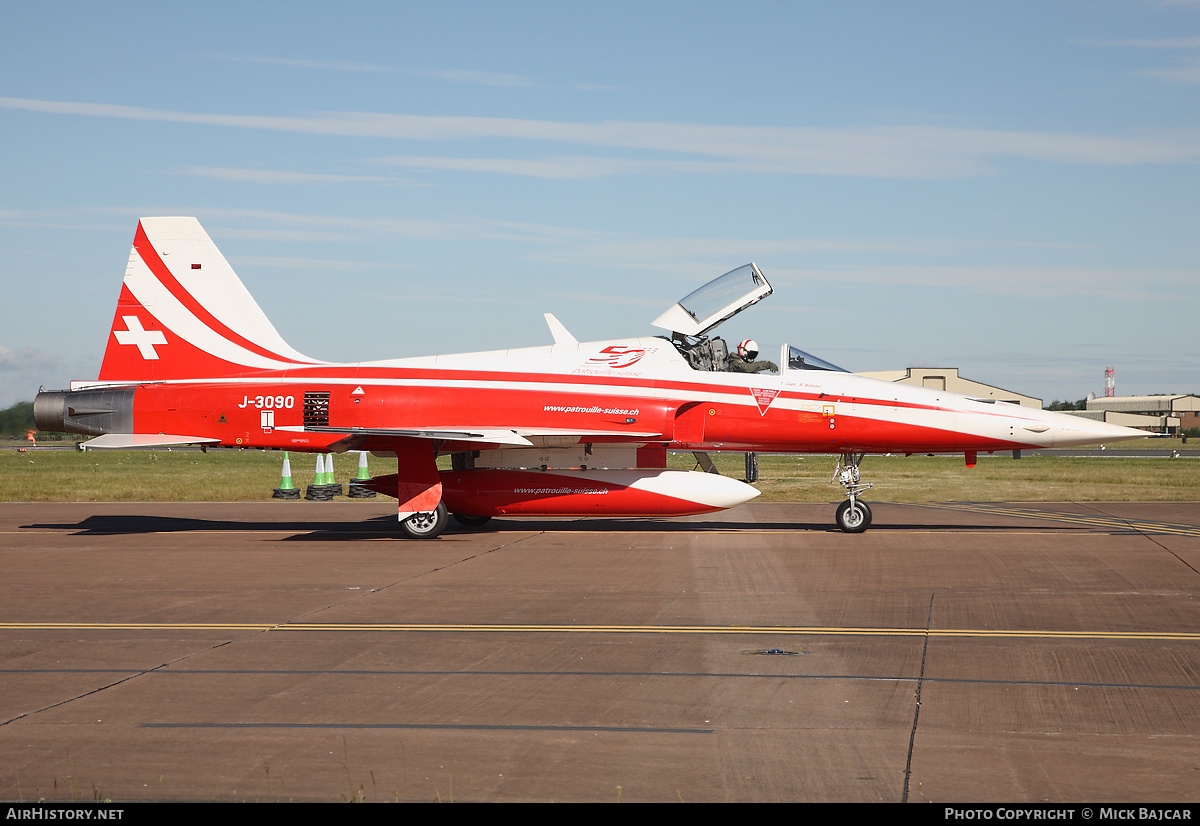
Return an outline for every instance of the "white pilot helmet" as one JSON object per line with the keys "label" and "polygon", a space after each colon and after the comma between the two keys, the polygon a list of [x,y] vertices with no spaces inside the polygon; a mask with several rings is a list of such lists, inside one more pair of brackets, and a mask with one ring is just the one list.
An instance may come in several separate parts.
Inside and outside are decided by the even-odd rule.
{"label": "white pilot helmet", "polygon": [[737,347],[737,352],[740,357],[751,361],[757,357],[759,350],[758,344],[754,340],[749,339],[741,341]]}

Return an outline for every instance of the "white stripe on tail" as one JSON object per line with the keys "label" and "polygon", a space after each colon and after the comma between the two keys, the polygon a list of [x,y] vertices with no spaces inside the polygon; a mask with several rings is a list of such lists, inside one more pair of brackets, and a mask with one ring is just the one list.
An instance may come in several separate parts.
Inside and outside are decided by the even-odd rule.
{"label": "white stripe on tail", "polygon": [[141,381],[228,376],[252,371],[286,369],[293,366],[324,363],[300,354],[283,340],[196,219],[189,217],[142,218],[137,230],[100,373],[99,381]]}

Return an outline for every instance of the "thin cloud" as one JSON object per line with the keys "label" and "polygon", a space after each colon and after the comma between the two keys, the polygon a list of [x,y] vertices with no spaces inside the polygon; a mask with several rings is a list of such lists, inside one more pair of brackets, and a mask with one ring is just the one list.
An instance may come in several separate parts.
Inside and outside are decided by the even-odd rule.
{"label": "thin cloud", "polygon": [[[430,241],[500,239],[497,232],[485,232],[480,226],[471,224],[422,220],[357,220],[347,219],[343,221],[314,219],[307,221],[296,221],[301,226],[306,228],[276,229],[236,227],[224,229],[215,226],[209,230],[211,235],[303,242],[322,241],[346,242],[363,237],[394,237]],[[313,230],[312,226],[323,227],[322,231]]]}
{"label": "thin cloud", "polygon": [[412,73],[422,77],[451,81],[458,83],[475,84],[493,87],[512,88],[530,87],[539,86],[538,82],[523,76],[507,73],[465,70],[434,70],[432,71],[416,71]]}
{"label": "thin cloud", "polygon": [[0,344],[0,372],[17,371],[29,369],[47,369],[59,367],[61,363],[61,357],[55,354],[29,347],[25,347],[18,351]]}
{"label": "thin cloud", "polygon": [[869,266],[832,270],[799,269],[795,270],[772,270],[771,283],[848,283],[945,289],[966,289],[985,294],[1035,298],[1095,296],[1125,300],[1192,300],[1188,294],[1198,278],[1195,271],[1161,269],[1150,272],[1144,269],[1071,267],[995,267],[967,266]]}
{"label": "thin cloud", "polygon": [[33,400],[40,385],[52,386],[65,386],[69,379],[65,375],[68,369],[62,357],[57,354],[27,346],[18,350],[0,345],[0,408],[5,408],[17,402]]}
{"label": "thin cloud", "polygon": [[[1094,42],[1094,45],[1102,46],[1160,50],[1178,50],[1193,51],[1200,50],[1200,36],[1168,38],[1141,38]],[[1129,73],[1137,77],[1144,77],[1184,84],[1200,84],[1200,57],[1193,56],[1171,67],[1138,70]]]}
{"label": "thin cloud", "polygon": [[400,73],[412,76],[458,83],[510,88],[531,87],[541,85],[534,80],[517,74],[510,73],[455,69],[433,70],[417,70],[339,60],[322,60],[213,52],[205,52],[207,56],[221,60],[242,63],[344,72],[373,73]]}
{"label": "thin cloud", "polygon": [[1200,48],[1200,36],[1193,37],[1146,39],[1129,39],[1105,41],[1093,41],[1093,45],[1158,49],[1193,49]]}
{"label": "thin cloud", "polygon": [[1065,249],[1068,245],[1021,242],[990,241],[985,242],[920,238],[905,239],[901,238],[701,238],[674,236],[637,236],[606,234],[594,238],[564,239],[567,243],[546,247],[537,257],[575,266],[601,266],[616,269],[647,267],[694,277],[698,266],[710,269],[725,261],[730,268],[750,261],[833,253],[893,253],[899,255],[934,256],[941,257],[981,250],[1018,250]]}
{"label": "thin cloud", "polygon": [[381,176],[357,176],[307,173],[288,171],[215,167],[186,167],[176,170],[178,174],[232,181],[267,184],[324,184],[357,183],[406,184],[404,179]]}
{"label": "thin cloud", "polygon": [[358,272],[382,269],[395,269],[395,264],[383,262],[364,262],[326,259],[268,256],[238,256],[236,260],[241,265],[263,268],[278,268],[290,270],[345,271],[354,271]]}
{"label": "thin cloud", "polygon": [[409,168],[492,173],[560,180],[592,180],[618,175],[658,175],[676,172],[711,174],[727,173],[745,165],[706,161],[640,160],[593,156],[553,156],[537,159],[501,158],[473,158],[426,156],[396,156],[376,159],[379,163]]}
{"label": "thin cloud", "polygon": [[[1123,165],[1195,163],[1200,160],[1200,130],[1163,131],[1139,137],[965,129],[927,126],[854,128],[766,127],[614,121],[584,123],[463,116],[430,116],[356,112],[326,113],[305,117],[262,115],[204,114],[119,105],[37,100],[0,97],[0,108],[58,114],[217,126],[311,134],[415,140],[502,139],[560,143],[701,157],[726,166],[727,171],[919,179],[952,178],[990,174],[998,161],[1009,158],[1067,164]],[[530,171],[546,174],[545,166],[534,165]],[[621,169],[621,161],[612,160],[612,168]]]}
{"label": "thin cloud", "polygon": [[400,71],[395,68],[370,64],[332,60],[319,60],[235,54],[214,52],[205,52],[207,56],[232,62],[326,70],[345,72],[390,73]]}
{"label": "thin cloud", "polygon": [[1200,59],[1196,59],[1189,64],[1168,68],[1145,70],[1140,70],[1132,73],[1136,76],[1147,77],[1185,84],[1200,84]]}

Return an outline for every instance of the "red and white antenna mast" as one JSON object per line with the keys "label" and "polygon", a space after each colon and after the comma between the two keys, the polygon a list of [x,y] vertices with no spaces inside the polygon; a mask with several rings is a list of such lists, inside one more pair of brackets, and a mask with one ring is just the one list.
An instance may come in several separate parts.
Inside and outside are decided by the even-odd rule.
{"label": "red and white antenna mast", "polygon": [[1105,397],[1115,397],[1115,371],[1113,366],[1107,366],[1105,372],[1106,381],[1105,384]]}

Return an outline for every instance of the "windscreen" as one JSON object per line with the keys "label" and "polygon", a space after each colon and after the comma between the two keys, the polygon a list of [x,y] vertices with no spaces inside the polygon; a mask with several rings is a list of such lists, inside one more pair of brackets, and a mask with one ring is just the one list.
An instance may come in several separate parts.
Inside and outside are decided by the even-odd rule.
{"label": "windscreen", "polygon": [[789,345],[788,349],[787,370],[821,370],[839,372],[850,372],[845,369],[832,364],[797,348]]}

